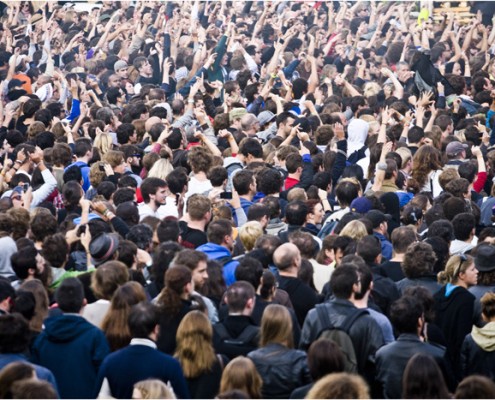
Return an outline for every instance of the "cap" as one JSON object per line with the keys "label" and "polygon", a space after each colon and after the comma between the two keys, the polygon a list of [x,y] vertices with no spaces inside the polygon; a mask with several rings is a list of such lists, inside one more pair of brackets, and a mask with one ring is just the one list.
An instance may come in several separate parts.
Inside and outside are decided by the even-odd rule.
{"label": "cap", "polygon": [[247,115],[247,110],[245,108],[239,107],[240,108],[235,108],[230,111],[229,114],[229,122],[231,123],[236,119],[242,118],[246,113]]}
{"label": "cap", "polygon": [[475,260],[474,260],[476,268],[481,272],[489,272],[495,270],[495,246],[487,243],[482,243],[476,247],[476,251]]}
{"label": "cap", "polygon": [[449,143],[446,148],[446,154],[449,156],[454,156],[467,149],[468,147],[469,146],[458,141],[454,141],[450,143]]}
{"label": "cap", "polygon": [[370,220],[372,222],[373,228],[373,229],[377,228],[380,224],[384,222],[389,221],[393,218],[388,214],[384,214],[384,213],[378,210],[371,210],[366,214],[366,218]]}
{"label": "cap", "polygon": [[371,202],[368,198],[364,197],[359,197],[357,198],[356,198],[351,202],[350,209],[353,212],[364,214],[368,213],[371,209],[372,208],[372,204]]}
{"label": "cap", "polygon": [[91,241],[89,248],[93,261],[96,266],[108,261],[117,250],[119,243],[118,235],[112,234],[103,233]]}
{"label": "cap", "polygon": [[114,67],[114,71],[116,72],[122,69],[127,68],[128,68],[128,64],[124,61],[122,60],[118,60],[120,61],[115,62]]}
{"label": "cap", "polygon": [[111,19],[111,15],[109,14],[104,14],[100,16],[99,21],[100,22],[101,22]]}
{"label": "cap", "polygon": [[18,88],[23,87],[21,86],[27,82],[23,81],[22,81],[18,79],[13,79],[9,81],[8,85],[8,89],[9,91],[15,88]]}
{"label": "cap", "polygon": [[258,120],[260,124],[260,126],[262,126],[270,122],[275,118],[275,114],[273,112],[269,111],[262,111],[257,117]]}

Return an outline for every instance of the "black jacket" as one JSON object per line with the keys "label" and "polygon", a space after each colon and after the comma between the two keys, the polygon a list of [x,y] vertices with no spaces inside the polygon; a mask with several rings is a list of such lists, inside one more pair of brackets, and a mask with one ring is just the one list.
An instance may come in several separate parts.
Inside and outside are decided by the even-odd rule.
{"label": "black jacket", "polygon": [[475,296],[463,287],[457,287],[446,297],[446,285],[441,290],[434,295],[435,305],[435,324],[442,330],[447,342],[447,353],[452,361],[452,365],[457,379],[461,380],[460,356],[460,352],[464,339],[471,331],[473,324],[473,315]]}
{"label": "black jacket", "polygon": [[482,328],[473,327],[472,333],[466,336],[462,346],[461,355],[461,371],[462,377],[474,374],[486,376],[492,380],[495,380],[495,323],[489,323]]}
{"label": "black jacket", "polygon": [[300,350],[290,349],[280,344],[271,343],[264,347],[249,353],[248,356],[254,363],[258,372],[263,379],[262,398],[288,398],[294,389],[311,382],[311,378],[307,362],[307,357],[306,353]]}
{"label": "black jacket", "polygon": [[401,334],[396,341],[384,346],[377,351],[376,356],[377,379],[381,384],[383,388],[383,398],[402,398],[402,377],[406,366],[410,358],[417,353],[423,353],[428,354],[434,357],[443,371],[445,371],[444,362],[444,351],[440,348],[421,341],[417,335],[413,334]]}
{"label": "black jacket", "polygon": [[245,356],[250,352],[254,350],[258,347],[259,339],[259,335],[254,338],[249,342],[242,345],[226,343],[222,339],[219,333],[219,325],[223,325],[232,339],[237,339],[244,331],[249,326],[255,327],[259,333],[259,328],[249,316],[237,315],[230,315],[226,318],[213,326],[213,343],[216,353],[225,355],[227,358],[232,359],[240,355]]}

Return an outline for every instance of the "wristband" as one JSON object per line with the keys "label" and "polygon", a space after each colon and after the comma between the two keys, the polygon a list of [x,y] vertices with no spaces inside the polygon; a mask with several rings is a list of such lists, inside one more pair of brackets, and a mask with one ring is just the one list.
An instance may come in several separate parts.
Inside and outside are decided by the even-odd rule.
{"label": "wristband", "polygon": [[188,103],[190,104],[194,104],[194,100],[192,99],[188,99]]}
{"label": "wristband", "polygon": [[20,160],[16,160],[15,163],[20,163],[22,166],[23,162],[23,161]]}

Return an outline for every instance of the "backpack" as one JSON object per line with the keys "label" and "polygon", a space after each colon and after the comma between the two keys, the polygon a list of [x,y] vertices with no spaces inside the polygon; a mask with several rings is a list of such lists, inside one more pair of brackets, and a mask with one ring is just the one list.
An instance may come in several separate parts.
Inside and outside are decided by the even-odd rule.
{"label": "backpack", "polygon": [[357,373],[357,359],[356,354],[352,340],[349,335],[350,328],[359,317],[369,314],[368,310],[360,309],[355,310],[347,316],[341,326],[337,326],[333,325],[329,318],[327,309],[324,304],[318,304],[316,307],[317,315],[323,326],[316,338],[324,338],[332,340],[341,350],[343,352],[344,356],[345,371],[351,373]]}
{"label": "backpack", "polygon": [[218,334],[221,343],[227,345],[231,345],[243,347],[251,344],[255,338],[259,335],[259,327],[252,325],[248,325],[237,338],[232,338],[228,331],[222,323],[214,324],[214,331]]}

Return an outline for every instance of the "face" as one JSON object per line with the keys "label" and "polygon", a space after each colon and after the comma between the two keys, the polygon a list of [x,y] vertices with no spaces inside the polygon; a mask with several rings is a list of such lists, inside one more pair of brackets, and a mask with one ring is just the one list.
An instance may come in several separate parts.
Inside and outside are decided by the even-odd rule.
{"label": "face", "polygon": [[314,208],[314,223],[316,224],[320,224],[322,221],[324,216],[324,212],[323,207],[319,202]]}
{"label": "face", "polygon": [[122,68],[116,71],[117,75],[121,76],[120,77],[125,79],[128,78],[128,69],[126,68]]}
{"label": "face", "polygon": [[165,204],[166,200],[167,195],[168,197],[169,192],[168,187],[161,187],[163,188],[158,188],[158,189],[152,199],[150,195],[151,200],[153,200],[155,201],[157,205],[161,205]]}
{"label": "face", "polygon": [[122,79],[120,76],[114,75],[109,78],[108,85],[109,88],[120,87],[121,85]]}
{"label": "face", "polygon": [[151,65],[147,60],[142,66],[140,69],[140,73],[147,74],[151,74],[152,72],[152,67]]}
{"label": "face", "polygon": [[477,284],[478,275],[478,271],[475,266],[473,262],[465,271],[466,272],[461,272],[459,275],[459,279],[463,280],[468,286],[473,286]]}
{"label": "face", "polygon": [[456,62],[454,65],[452,72],[452,74],[459,76],[462,74],[461,68],[460,64]]}
{"label": "face", "polygon": [[207,263],[204,261],[200,261],[197,267],[192,273],[192,277],[194,284],[195,288],[201,288],[205,283],[208,278],[207,267]]}

